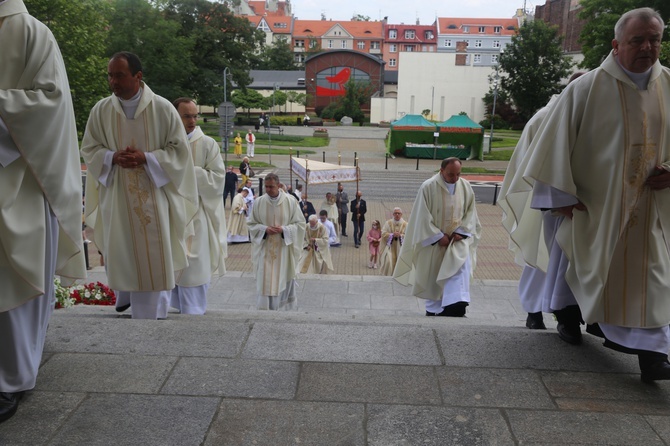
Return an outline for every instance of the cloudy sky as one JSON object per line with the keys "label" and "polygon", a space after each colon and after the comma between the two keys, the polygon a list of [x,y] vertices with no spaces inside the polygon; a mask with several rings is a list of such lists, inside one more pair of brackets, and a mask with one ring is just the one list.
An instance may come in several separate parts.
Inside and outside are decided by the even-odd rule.
{"label": "cloudy sky", "polygon": [[[307,20],[319,20],[323,12],[327,19],[340,20],[349,20],[356,14],[367,16],[374,20],[379,20],[386,16],[390,24],[415,23],[417,16],[422,24],[432,24],[436,16],[441,17],[501,18],[511,18],[517,9],[524,7],[524,0],[291,0],[293,13],[298,19]],[[533,11],[536,5],[544,4],[544,0],[537,0],[533,2],[526,0],[526,9]]]}

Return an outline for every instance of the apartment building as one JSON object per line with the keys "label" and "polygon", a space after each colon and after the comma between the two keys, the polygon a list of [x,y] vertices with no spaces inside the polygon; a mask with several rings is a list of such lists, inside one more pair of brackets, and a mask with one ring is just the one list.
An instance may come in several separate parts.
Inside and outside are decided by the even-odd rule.
{"label": "apartment building", "polygon": [[457,49],[457,42],[464,42],[467,52],[465,64],[479,66],[493,66],[497,65],[500,54],[511,41],[512,36],[517,33],[522,17],[508,19],[502,18],[437,18],[437,52],[455,53]]}
{"label": "apartment building", "polygon": [[397,71],[399,66],[400,60],[399,56],[401,52],[437,52],[437,22],[432,25],[423,25],[417,24],[413,25],[399,24],[388,24],[384,23],[384,40],[382,48],[382,53],[386,71]]}

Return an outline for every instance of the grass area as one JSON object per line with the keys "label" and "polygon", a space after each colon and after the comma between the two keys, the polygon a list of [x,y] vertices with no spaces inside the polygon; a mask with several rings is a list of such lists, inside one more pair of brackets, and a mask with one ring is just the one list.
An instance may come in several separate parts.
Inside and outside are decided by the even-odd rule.
{"label": "grass area", "polygon": [[463,168],[462,166],[462,173],[467,174],[500,174],[504,175],[506,170],[502,169],[490,169],[482,167],[468,167],[464,166]]}
{"label": "grass area", "polygon": [[[310,136],[306,137],[290,135],[280,135],[275,133],[268,135],[262,132],[256,132],[256,152],[260,146],[269,145],[271,140],[274,154],[274,147],[286,147],[303,148],[301,147],[316,148],[328,146],[330,138],[312,137]],[[220,139],[219,132],[219,126],[218,122],[210,121],[206,123],[203,121],[199,121],[199,125],[205,134],[216,139]],[[246,133],[243,129],[237,129],[233,131],[233,135],[239,133],[243,138]],[[232,137],[230,143],[232,146]]]}
{"label": "grass area", "polygon": [[484,159],[486,161],[490,160],[501,161],[509,161],[514,151],[513,149],[505,150],[492,150],[490,155],[485,148]]}

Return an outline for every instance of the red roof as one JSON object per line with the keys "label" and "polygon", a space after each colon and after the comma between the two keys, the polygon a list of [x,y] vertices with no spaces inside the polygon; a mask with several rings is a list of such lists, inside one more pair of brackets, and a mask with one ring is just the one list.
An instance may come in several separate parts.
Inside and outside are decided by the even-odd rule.
{"label": "red roof", "polygon": [[[444,18],[438,18],[438,33],[443,34],[485,35],[512,35],[516,34],[519,24],[516,18]],[[499,33],[493,32],[496,26],[502,27]],[[479,33],[478,27],[485,27],[484,33]],[[465,27],[469,27],[469,32],[464,32]]]}

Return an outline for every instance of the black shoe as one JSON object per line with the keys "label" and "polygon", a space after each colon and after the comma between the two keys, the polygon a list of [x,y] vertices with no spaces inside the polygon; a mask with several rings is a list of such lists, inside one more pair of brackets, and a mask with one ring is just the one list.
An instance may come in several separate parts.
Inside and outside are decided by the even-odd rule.
{"label": "black shoe", "polygon": [[595,324],[587,324],[586,327],[586,332],[594,336],[599,337],[605,339],[605,336],[600,327],[598,323],[593,323]]}
{"label": "black shoe", "polygon": [[670,380],[670,364],[668,361],[668,356],[660,353],[650,352],[646,354],[638,354],[638,358],[641,371],[641,379],[643,382],[650,383],[659,380]]}
{"label": "black shoe", "polygon": [[566,342],[573,345],[578,345],[582,343],[582,335],[579,324],[572,324],[568,325],[563,323],[558,323],[557,328],[558,334],[561,339]]}
{"label": "black shoe", "polygon": [[343,237],[348,237],[348,235],[346,234],[342,234]]}
{"label": "black shoe", "polygon": [[540,329],[544,330],[546,327],[543,321],[543,317],[542,312],[537,312],[535,313],[528,313],[526,321],[526,327],[532,330]]}
{"label": "black shoe", "polygon": [[426,311],[426,316],[440,316],[443,314],[441,313],[434,313]]}
{"label": "black shoe", "polygon": [[0,392],[0,423],[1,423],[11,418],[16,412],[19,406],[19,402],[23,396],[24,392],[9,393]]}
{"label": "black shoe", "polygon": [[438,316],[453,317],[464,317],[466,312],[466,307],[470,304],[466,302],[459,302],[446,306],[443,310]]}
{"label": "black shoe", "polygon": [[129,302],[128,304],[120,306],[115,307],[116,312],[120,312],[119,313],[126,311],[129,307],[130,309],[131,304]]}

